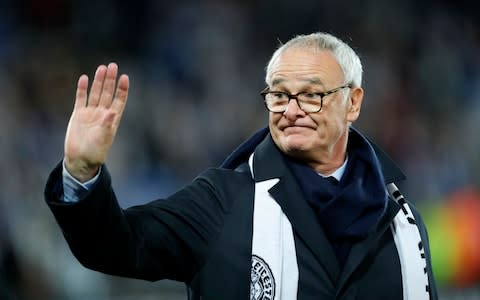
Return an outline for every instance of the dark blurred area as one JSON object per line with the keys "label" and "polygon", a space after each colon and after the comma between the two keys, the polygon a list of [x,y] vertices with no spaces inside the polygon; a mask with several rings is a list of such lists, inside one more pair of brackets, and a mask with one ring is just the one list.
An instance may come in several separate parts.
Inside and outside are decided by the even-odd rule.
{"label": "dark blurred area", "polygon": [[[130,74],[131,86],[129,100],[117,138],[107,160],[122,207],[137,204],[168,195],[192,179],[204,168],[218,165],[234,147],[256,130],[267,124],[267,115],[258,92],[264,87],[264,68],[270,56],[278,45],[299,34],[321,31],[329,32],[345,40],[359,53],[364,65],[364,85],[366,96],[361,117],[355,126],[372,138],[396,160],[409,179],[400,185],[408,199],[423,210],[433,225],[431,239],[435,273],[439,271],[441,299],[480,299],[480,261],[466,281],[455,280],[464,267],[456,256],[461,256],[463,243],[477,239],[467,250],[480,252],[479,228],[456,229],[455,221],[442,219],[438,211],[445,210],[453,195],[468,188],[475,196],[473,202],[478,203],[480,184],[480,136],[477,131],[480,118],[480,11],[473,1],[392,1],[370,0],[365,1],[301,0],[254,1],[214,0],[203,1],[103,0],[89,1],[71,0],[1,0],[0,5],[0,183],[0,299],[185,299],[183,285],[168,281],[151,283],[108,276],[85,269],[73,257],[43,200],[43,187],[49,172],[62,157],[64,132],[73,106],[77,78],[85,72],[91,77],[97,65],[117,61],[121,72]],[[472,218],[480,218],[480,210]]]}

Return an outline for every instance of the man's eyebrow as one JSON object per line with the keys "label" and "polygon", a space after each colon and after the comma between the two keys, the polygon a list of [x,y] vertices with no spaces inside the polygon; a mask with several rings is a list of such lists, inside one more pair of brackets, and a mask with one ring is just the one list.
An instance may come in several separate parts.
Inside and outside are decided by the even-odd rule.
{"label": "man's eyebrow", "polygon": [[277,78],[272,81],[272,86],[278,85],[279,84],[285,81],[285,79],[281,78]]}
{"label": "man's eyebrow", "polygon": [[303,78],[302,81],[306,81],[311,84],[316,85],[321,85],[323,86],[324,84],[322,80],[318,77],[310,77],[308,78]]}
{"label": "man's eyebrow", "polygon": [[[300,78],[301,81],[304,81],[308,83],[309,84],[315,85],[319,85],[324,86],[324,84],[322,80],[318,77],[307,77],[303,78]],[[286,81],[286,79],[284,78],[274,78],[272,82],[272,86],[274,86],[282,83]]]}

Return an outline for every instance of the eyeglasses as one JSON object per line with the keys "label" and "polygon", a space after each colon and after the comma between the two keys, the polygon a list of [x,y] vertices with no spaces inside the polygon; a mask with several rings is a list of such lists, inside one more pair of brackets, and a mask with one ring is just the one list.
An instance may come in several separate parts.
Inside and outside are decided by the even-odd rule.
{"label": "eyeglasses", "polygon": [[350,88],[353,86],[351,84],[347,84],[333,89],[328,91],[322,92],[303,92],[295,94],[290,94],[285,92],[279,91],[270,91],[268,87],[260,93],[263,98],[264,98],[264,102],[267,108],[270,112],[281,113],[285,112],[290,101],[290,100],[295,99],[301,110],[307,113],[311,113],[318,112],[322,109],[323,105],[323,98],[328,95],[332,94],[342,89],[346,88]]}

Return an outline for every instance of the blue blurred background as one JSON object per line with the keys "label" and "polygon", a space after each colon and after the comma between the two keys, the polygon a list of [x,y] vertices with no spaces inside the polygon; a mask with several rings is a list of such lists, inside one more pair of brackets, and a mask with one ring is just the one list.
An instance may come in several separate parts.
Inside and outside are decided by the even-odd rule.
{"label": "blue blurred background", "polygon": [[[455,255],[462,256],[458,244],[480,236],[478,229],[468,228],[457,234],[465,239],[456,239],[455,221],[440,218],[439,210],[447,210],[452,195],[466,189],[473,192],[474,203],[479,201],[480,136],[477,132],[480,113],[480,10],[468,1],[368,0],[364,1],[302,0],[253,1],[217,0],[200,1],[108,0],[83,1],[77,0],[1,0],[0,5],[0,255],[0,299],[186,299],[183,285],[169,281],[152,283],[103,275],[83,268],[72,256],[43,199],[43,187],[50,170],[62,158],[64,133],[73,105],[76,81],[83,72],[92,75],[97,65],[115,61],[131,79],[131,92],[122,123],[108,162],[122,206],[128,206],[168,195],[189,181],[204,168],[218,165],[233,148],[257,129],[266,125],[268,117],[258,92],[264,87],[264,68],[275,47],[298,34],[324,30],[344,39],[359,53],[364,65],[364,86],[366,93],[362,114],[356,126],[385,148],[407,174],[409,180],[400,185],[407,198],[424,211],[434,228],[432,256],[440,277],[441,299],[480,299],[480,268],[473,270],[469,280],[456,280],[464,267]],[[471,253],[480,254],[480,243],[469,248]],[[480,219],[480,210],[472,218]]]}

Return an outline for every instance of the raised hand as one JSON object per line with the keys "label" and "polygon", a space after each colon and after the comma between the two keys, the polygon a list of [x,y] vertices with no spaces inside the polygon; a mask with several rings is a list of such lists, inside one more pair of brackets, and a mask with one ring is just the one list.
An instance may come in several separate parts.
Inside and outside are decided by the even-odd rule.
{"label": "raised hand", "polygon": [[83,75],[79,77],[74,108],[68,126],[65,139],[64,159],[65,165],[70,174],[82,183],[94,177],[98,171],[100,166],[105,162],[107,154],[113,142],[127,101],[129,85],[129,80],[128,76],[124,74],[120,76],[117,83],[118,66],[114,63],[110,63],[108,66],[100,65],[97,69],[89,94],[87,96],[88,82],[88,75]]}

